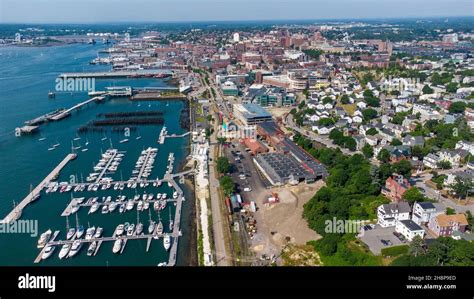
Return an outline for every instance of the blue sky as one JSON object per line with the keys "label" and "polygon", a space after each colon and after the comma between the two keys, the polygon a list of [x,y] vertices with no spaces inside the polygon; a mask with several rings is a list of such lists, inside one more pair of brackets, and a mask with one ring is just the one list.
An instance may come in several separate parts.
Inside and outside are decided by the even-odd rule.
{"label": "blue sky", "polygon": [[452,16],[463,16],[474,15],[474,0],[134,0],[0,0],[0,23],[85,23],[108,22],[125,22],[129,21],[140,22],[199,21],[252,20],[328,19],[333,18],[384,18],[407,17]]}

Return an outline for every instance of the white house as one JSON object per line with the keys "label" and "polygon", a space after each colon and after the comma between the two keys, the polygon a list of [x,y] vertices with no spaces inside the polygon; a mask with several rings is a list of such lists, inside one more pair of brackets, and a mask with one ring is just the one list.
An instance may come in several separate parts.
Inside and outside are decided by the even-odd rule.
{"label": "white house", "polygon": [[455,146],[455,149],[460,149],[468,151],[471,155],[474,155],[474,143],[472,142],[470,142],[462,140],[460,141],[458,141]]}
{"label": "white house", "polygon": [[438,167],[438,163],[441,161],[439,157],[436,155],[432,153],[429,154],[423,158],[423,164],[427,167],[433,169],[437,169]]}
{"label": "white house", "polygon": [[406,220],[410,219],[410,212],[411,210],[409,204],[406,202],[397,202],[399,203],[386,204],[380,205],[377,209],[377,214],[378,224],[382,227],[388,227],[395,226],[398,220]]}
{"label": "white house", "polygon": [[356,123],[362,123],[363,119],[361,116],[354,116],[352,119],[353,122]]}
{"label": "white house", "polygon": [[367,106],[368,105],[364,102],[361,101],[357,103],[356,106],[360,109],[365,109]]}
{"label": "white house", "polygon": [[456,168],[460,165],[461,159],[467,155],[467,151],[459,150],[443,150],[439,152],[439,156],[441,161],[446,161],[450,162],[451,166],[455,168]]}
{"label": "white house", "polygon": [[408,241],[412,241],[414,237],[418,235],[422,238],[423,238],[425,233],[424,229],[413,221],[411,220],[399,220],[398,222],[397,220],[395,227],[395,231],[403,235]]}
{"label": "white house", "polygon": [[417,225],[427,224],[432,218],[444,213],[442,207],[436,207],[433,203],[429,202],[415,202],[414,206],[413,207],[412,219]]}

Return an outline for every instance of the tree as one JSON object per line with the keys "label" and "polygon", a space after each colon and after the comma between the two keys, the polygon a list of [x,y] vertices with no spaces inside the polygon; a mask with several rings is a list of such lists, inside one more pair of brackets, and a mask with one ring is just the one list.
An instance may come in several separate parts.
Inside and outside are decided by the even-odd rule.
{"label": "tree", "polygon": [[412,240],[412,241],[409,247],[409,253],[414,256],[417,257],[417,256],[422,254],[425,252],[424,247],[425,244],[423,239],[418,235],[416,235]]}
{"label": "tree", "polygon": [[446,215],[455,215],[456,213],[455,209],[448,207],[446,209]]}
{"label": "tree", "polygon": [[450,187],[456,196],[461,199],[466,198],[470,190],[472,189],[473,185],[470,179],[471,178],[462,178],[458,176],[455,179],[455,183],[450,185]]}
{"label": "tree", "polygon": [[225,137],[217,137],[216,140],[217,141],[219,145],[223,145],[227,140],[227,138]]}
{"label": "tree", "polygon": [[423,94],[433,94],[434,92],[434,90],[430,87],[427,85],[425,85],[422,90]]}
{"label": "tree", "polygon": [[326,127],[334,124],[335,123],[334,119],[330,118],[321,118],[318,122],[319,125],[322,126],[326,126]]}
{"label": "tree", "polygon": [[323,98],[322,101],[323,104],[329,104],[327,103],[332,104],[333,104],[333,99],[330,97],[327,96]]}
{"label": "tree", "polygon": [[449,83],[446,87],[446,91],[452,93],[456,93],[458,85],[457,83],[453,82]]}
{"label": "tree", "polygon": [[225,176],[220,179],[220,185],[223,190],[225,196],[229,196],[233,193],[235,189],[235,185],[231,177],[229,176]]}
{"label": "tree", "polygon": [[304,108],[306,104],[304,100],[299,103],[298,107],[300,110]]}
{"label": "tree", "polygon": [[438,167],[442,169],[451,169],[452,166],[450,162],[446,160],[442,160],[444,161],[439,161],[437,164]]}
{"label": "tree", "polygon": [[393,146],[397,146],[402,145],[402,143],[399,139],[395,138],[393,138],[390,144]]}
{"label": "tree", "polygon": [[392,168],[394,172],[404,176],[406,179],[410,178],[411,174],[412,167],[410,162],[407,160],[402,160],[398,162],[393,164],[392,167]]}
{"label": "tree", "polygon": [[365,97],[364,99],[368,106],[375,107],[380,107],[380,100],[378,98],[372,97]]}
{"label": "tree", "polygon": [[231,165],[227,157],[219,157],[216,162],[216,167],[218,172],[222,174],[229,173],[231,169]]}
{"label": "tree", "polygon": [[460,102],[455,102],[450,105],[449,110],[450,113],[464,113],[464,112],[466,108],[466,103],[459,101]]}
{"label": "tree", "polygon": [[368,144],[365,144],[363,148],[362,147],[362,151],[365,157],[368,158],[372,158],[374,154],[373,148]]}
{"label": "tree", "polygon": [[385,163],[390,161],[390,154],[388,150],[386,149],[381,149],[378,154],[377,157],[377,159],[381,162]]}
{"label": "tree", "polygon": [[402,197],[404,200],[410,203],[418,202],[422,202],[426,200],[425,196],[423,195],[417,187],[412,187],[405,191],[405,192]]}
{"label": "tree", "polygon": [[341,239],[341,235],[332,233],[328,234],[323,238],[317,241],[316,240],[315,246],[316,250],[320,253],[325,256],[330,256],[337,252],[337,246]]}
{"label": "tree", "polygon": [[355,151],[357,147],[357,143],[356,143],[355,139],[349,136],[347,136],[346,138],[345,136],[344,147],[352,151]]}
{"label": "tree", "polygon": [[377,111],[371,108],[368,108],[364,110],[363,109],[362,114],[365,121],[373,119],[377,117]]}
{"label": "tree", "polygon": [[368,135],[372,136],[377,134],[378,132],[378,130],[377,129],[372,127],[373,128],[368,128],[370,129],[366,130],[365,134]]}
{"label": "tree", "polygon": [[340,102],[343,104],[348,104],[350,103],[350,99],[348,95],[347,94],[343,94],[340,100]]}

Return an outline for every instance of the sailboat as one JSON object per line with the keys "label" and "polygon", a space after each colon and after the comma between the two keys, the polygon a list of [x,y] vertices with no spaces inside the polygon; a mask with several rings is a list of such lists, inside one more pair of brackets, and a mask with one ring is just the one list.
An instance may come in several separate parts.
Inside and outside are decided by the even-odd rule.
{"label": "sailboat", "polygon": [[79,137],[76,133],[76,137],[72,140],[76,141],[81,139],[81,137]]}
{"label": "sailboat", "polygon": [[67,231],[66,239],[68,240],[72,238],[74,236],[76,232],[75,228],[70,228],[69,223],[68,217],[66,215],[66,233]]}
{"label": "sailboat", "polygon": [[56,144],[53,145],[54,148],[55,146],[55,148],[61,145],[60,144],[56,139]]}
{"label": "sailboat", "polygon": [[46,137],[43,137],[41,134],[41,137],[37,140],[42,141],[46,140]]}
{"label": "sailboat", "polygon": [[139,212],[137,209],[137,223],[135,233],[137,235],[141,234],[143,230],[143,225],[144,224],[140,223],[139,218]]}
{"label": "sailboat", "polygon": [[155,223],[151,218],[151,208],[149,211],[149,220],[148,233],[151,234],[154,232],[155,228]]}
{"label": "sailboat", "polygon": [[107,138],[104,132],[104,137],[100,140],[104,141],[108,139]]}
{"label": "sailboat", "polygon": [[50,146],[52,147],[48,148],[48,151],[52,151],[56,149],[57,148],[53,145]]}
{"label": "sailboat", "polygon": [[84,233],[84,228],[83,226],[79,224],[78,216],[76,213],[76,229],[77,227],[76,234],[76,239],[77,239],[81,238]]}
{"label": "sailboat", "polygon": [[85,146],[87,146],[89,143],[88,139],[86,138]]}

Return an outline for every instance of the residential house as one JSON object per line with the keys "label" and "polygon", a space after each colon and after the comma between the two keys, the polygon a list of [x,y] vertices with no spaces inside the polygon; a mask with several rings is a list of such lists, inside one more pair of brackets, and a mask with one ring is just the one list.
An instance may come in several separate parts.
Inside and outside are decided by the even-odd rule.
{"label": "residential house", "polygon": [[425,225],[429,223],[432,218],[444,213],[443,207],[438,205],[436,207],[434,203],[428,202],[415,202],[414,206],[413,207],[412,220],[419,225]]}
{"label": "residential house", "polygon": [[466,228],[468,224],[467,220],[464,214],[459,214],[451,215],[441,214],[432,218],[428,225],[429,229],[438,237],[443,236],[451,236],[455,230],[456,231],[465,232]]}
{"label": "residential house", "polygon": [[468,151],[460,149],[454,150],[443,150],[439,152],[440,160],[442,161],[446,161],[450,162],[451,166],[455,168],[459,167],[459,165],[464,158],[468,155]]}
{"label": "residential house", "polygon": [[408,180],[403,177],[402,175],[395,174],[391,177],[387,178],[386,183],[385,181],[385,186],[382,187],[381,192],[384,195],[388,198],[393,202],[398,202],[402,200],[403,195],[411,186]]}
{"label": "residential house", "polygon": [[470,142],[462,140],[460,141],[458,141],[455,146],[455,149],[460,149],[468,151],[471,155],[474,155],[474,142]]}
{"label": "residential house", "polygon": [[413,221],[411,220],[401,220],[396,222],[395,231],[403,235],[408,241],[412,241],[415,236],[419,236],[423,238],[425,233],[424,229]]}
{"label": "residential house", "polygon": [[423,158],[423,164],[427,167],[433,169],[437,169],[438,167],[438,163],[442,160],[436,154],[430,153],[428,155]]}
{"label": "residential house", "polygon": [[377,223],[382,227],[390,227],[395,226],[398,220],[405,220],[410,219],[410,215],[411,209],[407,202],[396,202],[398,203],[386,204],[380,205],[377,209]]}
{"label": "residential house", "polygon": [[417,146],[422,147],[424,146],[424,140],[423,136],[417,136],[405,135],[407,136],[403,137],[402,142],[403,145],[407,145],[411,147]]}

